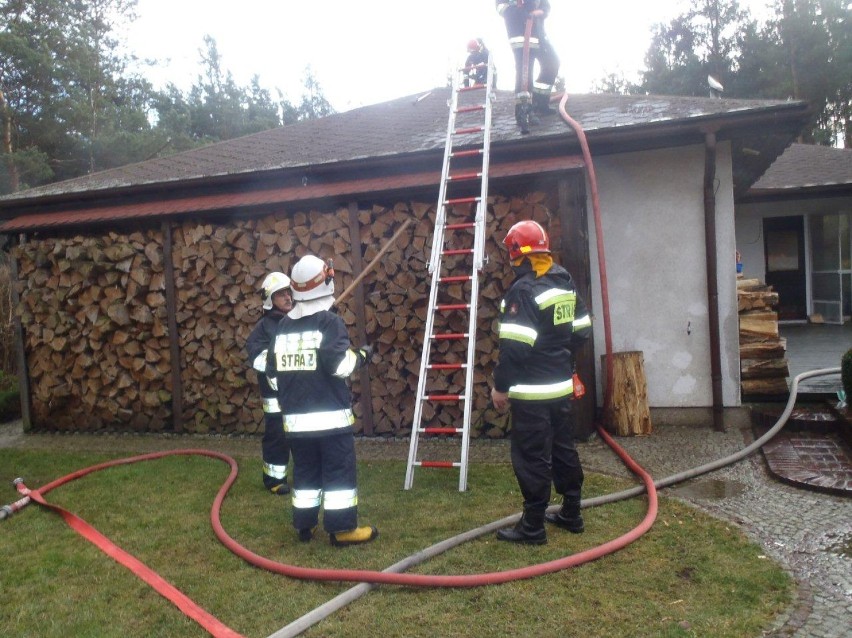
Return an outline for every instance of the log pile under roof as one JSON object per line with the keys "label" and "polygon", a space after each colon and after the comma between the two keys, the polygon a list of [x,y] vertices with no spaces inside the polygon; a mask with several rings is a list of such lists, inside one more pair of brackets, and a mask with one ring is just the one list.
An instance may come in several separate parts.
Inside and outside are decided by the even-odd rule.
{"label": "log pile under roof", "polygon": [[[259,284],[270,270],[288,272],[298,258],[309,252],[334,261],[336,291],[343,292],[407,218],[414,220],[363,281],[361,290],[342,301],[337,309],[349,328],[353,344],[373,343],[376,351],[368,373],[369,387],[363,390],[357,374],[353,381],[358,431],[368,435],[406,436],[411,427],[430,285],[428,266],[435,206],[411,201],[386,205],[271,213],[260,217],[232,216],[225,222],[211,218],[166,222],[154,227],[30,237],[12,251],[17,264],[18,316],[23,327],[33,428],[51,430],[253,434],[262,431],[262,410],[254,372],[247,367],[244,342],[261,314]],[[490,406],[488,379],[497,357],[496,324],[499,301],[513,276],[499,243],[515,220],[536,219],[548,228],[556,252],[561,234],[555,205],[543,191],[520,198],[491,197],[485,250],[489,258],[481,275],[472,436],[504,436],[508,419]],[[457,405],[427,406],[425,423],[444,426],[461,423],[461,407]],[[436,331],[467,332],[467,312],[454,311],[436,319]],[[465,360],[465,342],[440,341],[435,347],[447,361]],[[462,392],[463,373],[430,380],[441,393]],[[454,283],[441,292],[449,302],[466,302],[468,288]],[[454,247],[470,247],[472,236],[461,233],[449,242]],[[457,256],[459,275],[471,271],[469,256]],[[468,206],[451,214],[469,218]]]}

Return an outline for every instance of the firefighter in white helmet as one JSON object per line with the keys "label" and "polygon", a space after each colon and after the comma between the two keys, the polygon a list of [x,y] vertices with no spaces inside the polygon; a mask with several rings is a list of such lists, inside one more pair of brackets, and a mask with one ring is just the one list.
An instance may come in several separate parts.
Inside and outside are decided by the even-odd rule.
{"label": "firefighter in white helmet", "polygon": [[284,416],[284,427],[294,458],[292,505],[293,524],[301,541],[310,542],[318,522],[321,505],[323,509],[323,527],[336,547],[372,541],[379,533],[374,526],[358,526],[357,504],[356,463],[353,430],[354,418],[347,378],[368,361],[371,351],[369,346],[353,349],[343,320],[330,310],[334,302],[334,272],[330,265],[312,254],[297,261],[291,272],[291,285],[296,306],[288,313],[289,320],[279,324],[267,364],[267,373],[277,384],[278,397]]}
{"label": "firefighter in white helmet", "polygon": [[290,491],[287,481],[287,466],[290,454],[290,449],[284,432],[282,415],[276,392],[271,386],[265,374],[269,346],[276,333],[278,324],[293,307],[289,276],[280,272],[272,272],[267,275],[262,283],[260,291],[264,313],[247,339],[246,346],[250,365],[257,371],[264,415],[264,433],[262,439],[263,485],[274,494],[285,495]]}

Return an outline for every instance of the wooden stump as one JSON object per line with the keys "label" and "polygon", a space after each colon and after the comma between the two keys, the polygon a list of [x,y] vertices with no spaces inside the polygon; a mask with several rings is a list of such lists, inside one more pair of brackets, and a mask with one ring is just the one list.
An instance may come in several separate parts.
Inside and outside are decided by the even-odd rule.
{"label": "wooden stump", "polygon": [[[644,370],[643,355],[641,351],[612,353],[613,375],[612,373],[613,385],[610,410],[605,416],[607,420],[615,430],[615,434],[621,436],[651,434],[652,426],[647,398],[647,388]],[[601,355],[602,370],[606,371],[606,355]],[[602,377],[606,382],[606,373]]]}

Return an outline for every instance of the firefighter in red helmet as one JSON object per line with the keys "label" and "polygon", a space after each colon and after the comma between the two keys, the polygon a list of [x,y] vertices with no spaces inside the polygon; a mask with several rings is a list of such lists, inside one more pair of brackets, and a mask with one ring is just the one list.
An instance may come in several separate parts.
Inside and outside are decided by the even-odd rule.
{"label": "firefighter in red helmet", "polygon": [[[574,351],[588,336],[591,330],[591,319],[569,273],[552,260],[547,232],[535,221],[521,221],[511,227],[504,241],[516,277],[501,302],[499,320],[499,358],[493,374],[492,402],[499,411],[510,407],[512,420],[510,439],[512,464],[523,498],[523,516],[515,526],[497,531],[497,539],[516,543],[543,544],[547,542],[545,520],[574,533],[583,532],[584,524],[580,511],[581,493],[584,475],[573,437],[574,416],[572,411]],[[552,486],[563,499],[561,510],[554,515],[546,514]]]}
{"label": "firefighter in red helmet", "polygon": [[293,456],[292,520],[300,541],[311,541],[323,507],[323,526],[334,546],[355,545],[373,540],[379,533],[374,526],[358,526],[356,462],[353,432],[354,417],[347,379],[356,370],[367,363],[372,350],[367,346],[352,349],[343,318],[331,311],[334,300],[334,273],[330,265],[312,254],[297,261],[291,272],[291,284],[295,305],[278,327],[267,362],[267,374],[275,380],[285,430]]}
{"label": "firefighter in red helmet", "polygon": [[[504,19],[508,37],[515,58],[516,70],[515,92],[516,98],[515,111],[516,119],[523,133],[528,133],[531,113],[550,114],[555,112],[549,105],[551,92],[559,70],[560,63],[555,50],[545,34],[544,23],[550,11],[550,0],[496,0],[496,10]],[[529,42],[528,66],[524,72],[524,52],[526,23],[529,18],[533,19],[532,30]],[[533,82],[534,63],[537,59],[539,63],[539,74]],[[527,80],[525,85],[524,74]]]}
{"label": "firefighter in red helmet", "polygon": [[[468,55],[466,59],[465,66],[467,70],[467,75],[466,82],[467,86],[472,86],[478,84],[485,84],[487,80],[488,64],[490,52],[481,38],[470,39],[467,47]],[[496,86],[496,76],[492,81]]]}

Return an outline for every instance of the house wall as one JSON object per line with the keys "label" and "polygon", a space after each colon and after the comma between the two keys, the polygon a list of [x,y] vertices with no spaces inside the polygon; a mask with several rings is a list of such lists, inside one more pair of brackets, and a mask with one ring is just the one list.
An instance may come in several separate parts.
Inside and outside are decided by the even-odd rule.
{"label": "house wall", "polygon": [[848,197],[813,199],[803,199],[791,198],[781,201],[740,204],[736,210],[736,243],[743,262],[743,272],[746,277],[755,278],[765,281],[766,274],[763,229],[763,218],[801,215],[852,212],[852,196]]}
{"label": "house wall", "polygon": [[[650,408],[696,408],[712,406],[712,393],[704,216],[704,145],[598,157],[595,161],[601,212],[614,352],[642,351]],[[740,405],[732,168],[729,143],[720,143],[717,149],[716,230],[723,403],[726,408]],[[606,353],[595,228],[590,219],[593,303],[595,326],[595,351],[600,355]],[[599,383],[603,380],[600,358],[596,362]]]}

